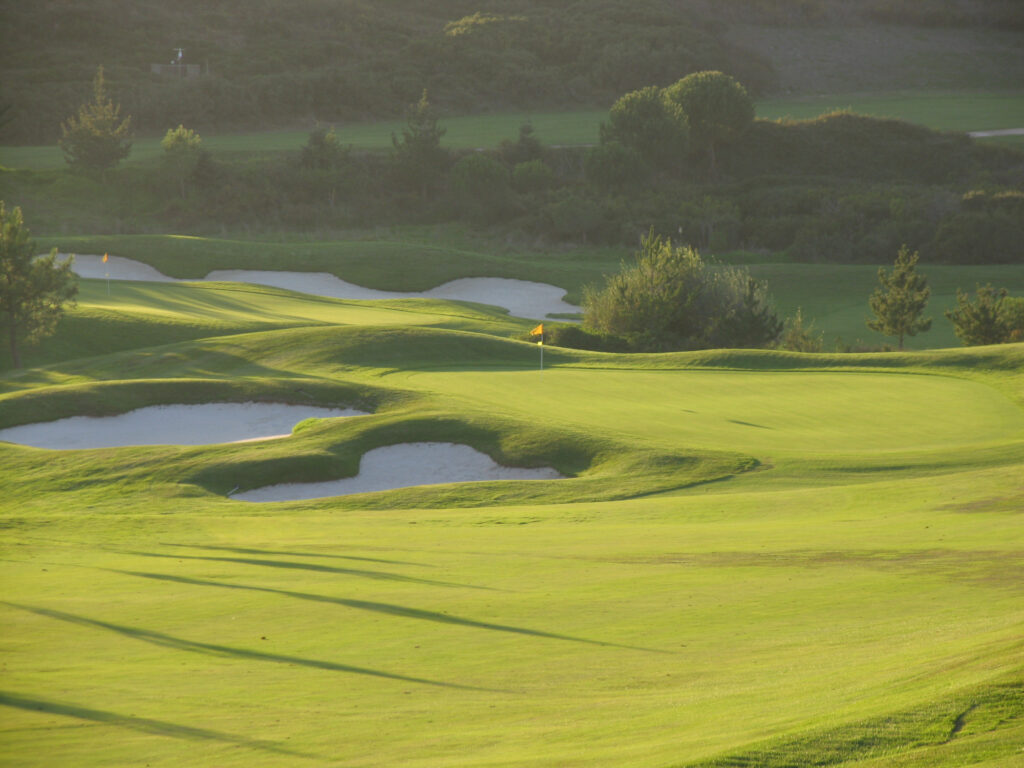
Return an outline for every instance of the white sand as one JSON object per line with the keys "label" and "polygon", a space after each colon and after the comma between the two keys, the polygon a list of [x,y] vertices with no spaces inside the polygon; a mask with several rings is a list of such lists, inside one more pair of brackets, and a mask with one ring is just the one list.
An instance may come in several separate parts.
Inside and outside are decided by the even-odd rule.
{"label": "white sand", "polygon": [[244,403],[219,403],[199,405],[165,405],[146,407],[111,417],[72,417],[49,422],[25,425],[0,430],[0,440],[25,445],[59,450],[166,444],[195,445],[248,441],[288,437],[296,424],[307,418],[328,418],[361,415],[365,413],[357,410],[281,404],[248,402]]}
{"label": "white sand", "polygon": [[[110,255],[106,264],[102,263],[102,256],[76,254],[72,269],[78,276],[84,278],[103,279],[108,277],[113,280],[143,281],[158,282],[177,282],[174,278],[168,277],[149,265],[135,260]],[[66,259],[68,254],[57,254],[60,260]]]}
{"label": "white sand", "polygon": [[355,477],[317,483],[283,484],[264,487],[233,495],[234,499],[257,502],[292,501],[378,491],[412,486],[474,481],[520,479],[558,479],[563,477],[552,468],[527,469],[506,467],[497,464],[487,455],[469,446],[450,443],[425,442],[386,446],[369,451],[361,458],[359,474]]}
{"label": "white sand", "polygon": [[[424,292],[393,292],[370,289],[347,282],[327,273],[247,270],[215,270],[208,274],[202,281],[225,281],[253,283],[321,296],[352,300],[369,300],[415,298],[433,298],[466,301],[502,307],[515,317],[543,320],[551,314],[578,313],[582,308],[563,302],[565,290],[549,284],[502,278],[465,278],[451,281]],[[177,282],[148,265],[126,258],[110,256],[106,264],[97,255],[76,255],[73,270],[82,278],[140,281]]]}
{"label": "white sand", "polygon": [[1015,128],[1013,129],[1009,129],[989,130],[969,132],[968,135],[974,138],[976,138],[1007,136],[1024,135],[1024,128]]}

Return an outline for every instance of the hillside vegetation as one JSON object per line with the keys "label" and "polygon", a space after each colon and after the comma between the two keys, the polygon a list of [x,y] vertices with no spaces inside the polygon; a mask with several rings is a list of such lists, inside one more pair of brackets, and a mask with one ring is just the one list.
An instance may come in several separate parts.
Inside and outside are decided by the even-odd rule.
{"label": "hillside vegetation", "polygon": [[[415,195],[390,153],[346,150],[331,170],[304,167],[301,151],[262,153],[209,152],[194,173],[185,199],[157,160],[130,163],[99,178],[60,170],[12,170],[0,173],[0,197],[22,207],[34,232],[47,235],[109,233],[278,234],[282,232],[324,233],[325,239],[336,239],[339,231],[401,225],[455,222],[520,242],[628,245],[649,228],[712,253],[741,251],[805,262],[886,263],[903,243],[921,252],[925,261],[957,264],[1020,263],[1024,232],[1024,155],[1015,149],[979,144],[960,134],[938,132],[898,121],[837,112],[809,120],[757,120],[741,140],[720,151],[718,180],[707,179],[700,155],[679,159],[679,170],[608,184],[586,173],[588,149],[550,147],[534,132],[529,156],[511,124],[505,142],[482,153],[451,152],[429,179],[430,196]],[[456,173],[461,159],[483,158],[495,179],[468,183]],[[540,174],[535,181],[518,172],[532,168]],[[485,184],[478,193],[469,183]]]}
{"label": "hillside vegetation", "polygon": [[[30,3],[1,0],[4,23],[0,29],[0,102],[10,103],[12,120],[0,129],[0,141],[30,143],[56,140],[60,124],[87,94],[95,67],[105,65],[115,94],[142,133],[158,133],[181,123],[202,130],[311,125],[316,120],[335,122],[399,116],[427,87],[434,102],[447,112],[608,106],[619,94],[649,84],[668,85],[691,71],[720,68],[759,92],[813,93],[877,89],[881,80],[861,77],[884,55],[886,87],[1014,87],[1021,82],[1021,64],[1015,62],[1013,35],[1024,29],[1024,14],[1013,0],[888,2],[853,3],[846,0],[603,0],[592,2],[462,0],[369,2],[365,0],[219,1],[100,0],[86,4],[49,0]],[[150,63],[169,63],[177,46],[185,50],[185,61],[201,66],[204,75],[190,82],[149,74]],[[822,81],[821,47],[834,53],[841,41],[846,52],[843,66]]]}

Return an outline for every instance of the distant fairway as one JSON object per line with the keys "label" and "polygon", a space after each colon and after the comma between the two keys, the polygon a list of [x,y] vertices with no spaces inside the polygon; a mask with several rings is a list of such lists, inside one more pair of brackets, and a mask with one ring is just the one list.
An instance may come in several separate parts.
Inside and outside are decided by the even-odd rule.
{"label": "distant fairway", "polygon": [[[936,130],[975,131],[1024,127],[1024,92],[978,92],[948,93],[908,92],[898,93],[840,94],[809,98],[764,100],[757,104],[757,117],[764,119],[810,119],[837,109],[848,109],[861,114],[898,119],[922,125]],[[521,125],[529,121],[542,143],[555,146],[577,146],[597,143],[599,123],[607,118],[607,110],[582,110],[565,112],[525,113],[521,112],[445,117],[440,121],[446,132],[441,143],[451,149],[495,148],[503,139],[516,140]],[[257,154],[299,150],[308,140],[309,129],[225,134],[202,133],[203,146],[214,154]],[[403,120],[338,125],[334,127],[340,142],[361,150],[382,151],[392,149],[392,134],[401,135]],[[0,146],[0,166],[38,170],[65,166],[64,157],[57,146]],[[160,157],[160,137],[138,137],[133,144],[130,162],[150,162]],[[1021,136],[983,140],[1016,145],[1021,143]]]}

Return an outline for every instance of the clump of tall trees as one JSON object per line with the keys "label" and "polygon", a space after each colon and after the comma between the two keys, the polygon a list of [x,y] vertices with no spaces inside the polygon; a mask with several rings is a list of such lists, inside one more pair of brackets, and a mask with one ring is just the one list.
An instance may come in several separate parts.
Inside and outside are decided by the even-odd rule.
{"label": "clump of tall trees", "polygon": [[717,175],[717,156],[722,147],[737,142],[754,122],[754,103],[745,88],[734,78],[719,71],[694,72],[664,89],[651,86],[623,95],[610,109],[608,121],[600,127],[601,146],[595,149],[595,153],[608,152],[607,146],[617,143],[631,151],[651,170],[677,169],[689,154],[698,154],[705,158],[708,173],[713,180]]}

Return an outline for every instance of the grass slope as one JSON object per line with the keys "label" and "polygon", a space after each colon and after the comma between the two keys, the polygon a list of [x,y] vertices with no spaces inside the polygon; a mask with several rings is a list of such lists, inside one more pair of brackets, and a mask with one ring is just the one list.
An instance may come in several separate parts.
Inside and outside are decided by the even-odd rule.
{"label": "grass slope", "polygon": [[[625,254],[617,248],[594,248],[541,252],[512,249],[493,250],[454,232],[407,229],[387,239],[276,242],[162,235],[39,238],[40,250],[55,246],[64,252],[109,253],[137,259],[177,278],[199,278],[215,269],[273,269],[330,273],[368,288],[418,292],[464,276],[502,277],[546,282],[565,288],[569,302],[581,302],[583,285],[601,283],[605,275],[616,273]],[[256,286],[167,285],[114,282],[109,295],[104,282],[84,280],[78,308],[70,311],[55,336],[26,352],[30,365],[52,363],[74,354],[96,354],[222,334],[315,324],[419,324],[464,329],[475,328],[506,336],[526,331],[528,324],[500,313],[437,302],[342,302]],[[749,264],[751,275],[767,281],[782,316],[792,315],[798,307],[822,334],[826,348],[831,348],[837,337],[850,344],[858,340],[876,346],[893,341],[867,329],[867,299],[878,283],[876,266],[779,263]],[[1024,267],[1013,265],[921,265],[933,291],[928,313],[934,319],[931,330],[905,340],[910,349],[951,347],[959,343],[943,313],[955,305],[956,289],[972,292],[977,284],[989,283],[1009,289],[1013,295],[1024,295]],[[0,367],[10,364],[3,354]]]}
{"label": "grass slope", "polygon": [[[811,355],[727,351],[629,357],[551,349],[539,373],[535,347],[475,330],[377,324],[264,330],[76,360],[1,377],[0,423],[125,410],[139,403],[251,398],[362,405],[371,416],[304,422],[289,439],[255,444],[52,452],[0,443],[3,603],[5,677],[0,696],[4,758],[22,765],[253,765],[474,765],[478,766],[1009,765],[1020,756],[1024,547],[1019,521],[1024,444],[1024,345],[896,355]],[[556,465],[571,480],[438,486],[307,502],[255,505],[224,498],[230,487],[351,474],[362,451],[384,444],[425,438],[468,442],[511,465]],[[300,313],[296,297],[270,293],[276,311]]]}

